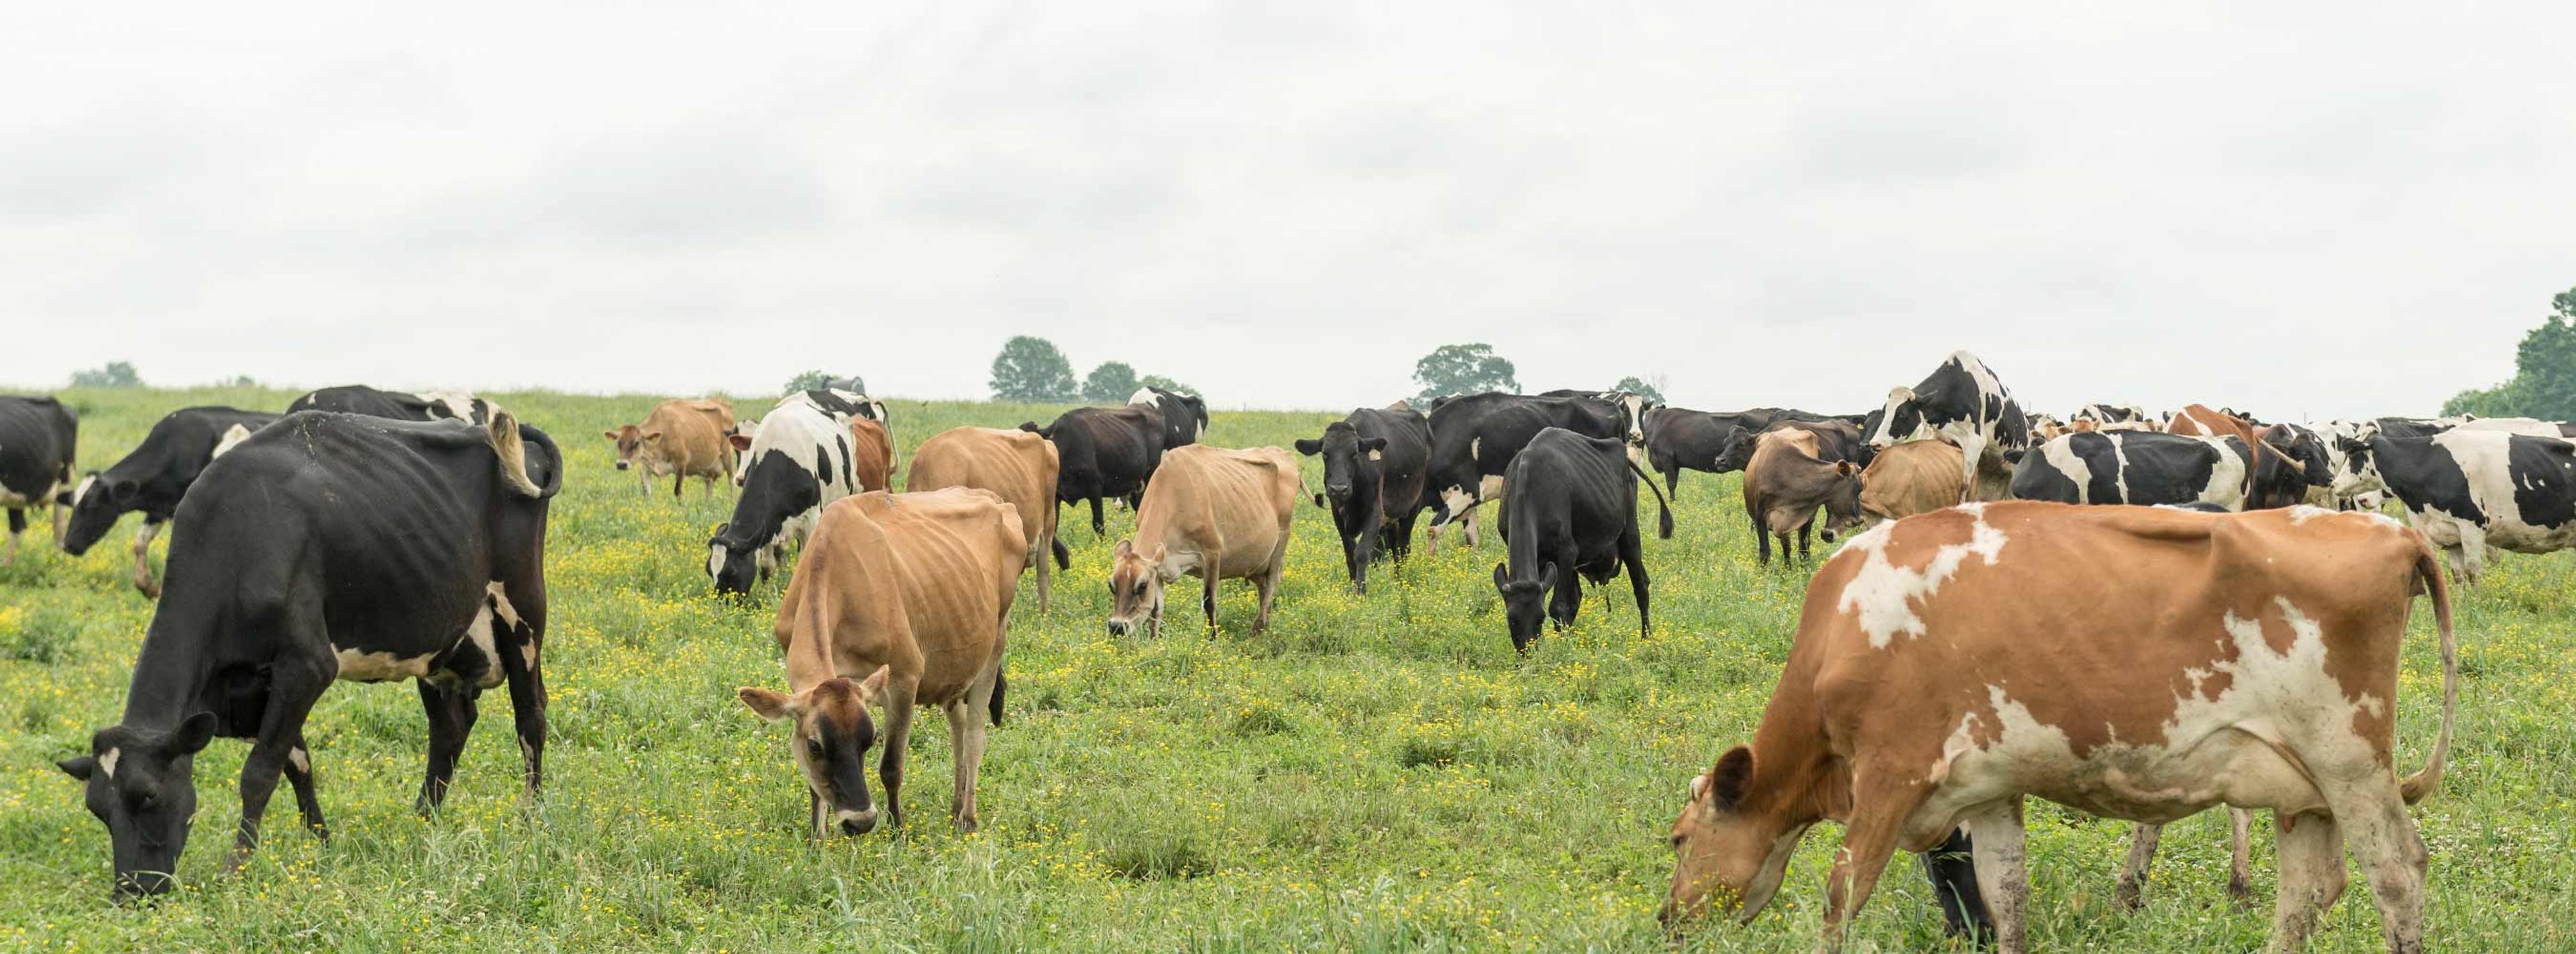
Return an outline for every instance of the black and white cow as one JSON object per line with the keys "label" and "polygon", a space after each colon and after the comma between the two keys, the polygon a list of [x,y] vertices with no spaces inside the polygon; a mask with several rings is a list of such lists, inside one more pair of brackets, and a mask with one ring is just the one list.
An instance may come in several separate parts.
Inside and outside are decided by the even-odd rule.
{"label": "black and white cow", "polygon": [[2266,451],[2259,463],[2253,449],[2235,435],[2215,437],[2142,431],[2072,432],[2045,443],[2024,456],[2014,471],[2010,489],[2015,498],[2075,504],[2172,505],[2207,504],[2231,511],[2291,506],[2304,498],[2305,478],[2299,469],[2283,465],[2280,454]]}
{"label": "black and white cow", "polygon": [[1902,441],[1938,436],[1960,447],[1963,452],[1963,476],[1970,496],[1975,496],[1979,463],[1988,459],[2005,466],[2029,447],[2029,428],[2023,411],[1996,375],[1974,355],[1964,350],[1953,353],[1943,364],[1912,389],[1901,386],[1891,389],[1885,406],[1875,414],[1865,433],[1870,446],[1882,449]]}
{"label": "black and white cow", "polygon": [[1129,405],[1148,405],[1157,408],[1163,421],[1162,449],[1166,451],[1198,442],[1210,422],[1202,397],[1145,386],[1129,397]]}
{"label": "black and white cow", "polygon": [[281,776],[291,783],[306,826],[325,834],[304,723],[333,681],[416,680],[429,723],[428,768],[415,805],[424,814],[440,804],[476,716],[478,693],[506,682],[513,703],[527,795],[540,788],[546,724],[540,653],[547,614],[543,551],[550,499],[561,487],[561,458],[547,435],[500,412],[486,427],[456,421],[407,422],[330,412],[306,412],[258,431],[206,468],[177,508],[167,588],[143,639],[121,722],[95,733],[86,753],[58,764],[86,786],[86,806],[109,828],[118,896],[167,891],[197,808],[191,757],[216,737],[252,739],[240,780],[242,808],[232,860],[237,868],[255,847],[263,814]]}
{"label": "black and white cow", "polygon": [[1609,406],[1619,414],[1625,438],[1630,447],[1632,459],[1638,458],[1645,444],[1644,420],[1647,412],[1661,406],[1660,402],[1635,393],[1617,390],[1605,391],[1588,391],[1576,389],[1557,389],[1543,392],[1536,396],[1556,398],[1581,398],[1600,402]]}
{"label": "black and white cow", "polygon": [[73,492],[70,519],[61,545],[71,555],[85,554],[126,512],[142,512],[144,519],[133,544],[133,583],[144,595],[158,597],[159,588],[150,571],[149,552],[153,540],[173,516],[188,489],[212,460],[253,433],[278,420],[280,415],[221,406],[184,407],[161,418],[137,447],[111,467],[85,477]]}
{"label": "black and white cow", "polygon": [[58,544],[63,540],[65,510],[60,506],[69,502],[77,443],[77,414],[54,398],[0,395],[0,508],[6,508],[9,536],[5,557],[0,557],[0,566],[14,563],[26,521],[26,509],[46,507],[54,541]]}
{"label": "black and white cow", "polygon": [[1668,505],[1645,472],[1625,456],[1626,442],[1618,437],[1592,437],[1549,426],[1538,431],[1511,463],[1505,476],[1512,495],[1500,520],[1508,558],[1494,568],[1494,581],[1504,603],[1508,633],[1517,651],[1524,652],[1538,636],[1542,613],[1561,629],[1574,623],[1581,601],[1581,579],[1602,586],[1624,568],[1632,587],[1642,634],[1651,630],[1649,580],[1642,559],[1642,538],[1637,519],[1637,488],[1641,478],[1659,501],[1659,537],[1670,538],[1674,527]]}
{"label": "black and white cow", "polygon": [[780,401],[749,435],[735,434],[731,439],[743,453],[735,480],[740,489],[735,510],[727,525],[710,538],[707,568],[717,593],[746,593],[756,579],[766,580],[783,561],[788,547],[803,542],[822,506],[859,490],[851,465],[852,434],[846,417],[828,412],[798,393]]}
{"label": "black and white cow", "polygon": [[1711,466],[1714,473],[1743,471],[1751,460],[1760,434],[1786,429],[1800,430],[1816,434],[1818,447],[1817,458],[1826,462],[1850,462],[1857,468],[1866,468],[1876,456],[1876,450],[1865,441],[1858,426],[1840,419],[1780,419],[1759,432],[1739,427],[1731,433]]}
{"label": "black and white cow", "polygon": [[2159,429],[2154,416],[2142,407],[2132,404],[2097,402],[2080,406],[2068,418],[2067,429],[2073,431],[2153,431]]}
{"label": "black and white cow", "polygon": [[1132,404],[1116,408],[1081,407],[1066,411],[1044,428],[1025,421],[1020,429],[1040,434],[1056,445],[1059,457],[1058,502],[1063,505],[1089,501],[1095,535],[1105,533],[1104,498],[1123,498],[1131,509],[1137,506],[1148,481],[1159,466],[1167,433],[1161,409],[1155,404]]}
{"label": "black and white cow", "polygon": [[1353,410],[1344,420],[1329,424],[1319,439],[1297,439],[1295,448],[1304,455],[1324,458],[1324,490],[1315,502],[1331,511],[1345,556],[1347,574],[1357,592],[1367,592],[1367,567],[1382,553],[1400,560],[1408,555],[1414,524],[1421,512],[1431,436],[1426,417],[1415,412],[1362,408]]}
{"label": "black and white cow", "polygon": [[1584,436],[1624,440],[1626,423],[1611,404],[1594,399],[1528,396],[1489,392],[1446,399],[1437,403],[1428,417],[1432,438],[1426,486],[1426,503],[1433,512],[1433,523],[1427,534],[1434,553],[1448,523],[1464,518],[1467,546],[1476,546],[1478,535],[1472,505],[1478,501],[1499,499],[1506,485],[1505,469],[1538,432],[1548,427],[1560,427]]}
{"label": "black and white cow", "polygon": [[2427,437],[2401,438],[2378,436],[2347,450],[2344,468],[2335,475],[2334,491],[2340,498],[2383,489],[2400,499],[2416,529],[2443,551],[2456,578],[2473,584],[2483,572],[2488,547],[2532,555],[2576,547],[2576,445],[2564,439],[2460,428]]}
{"label": "black and white cow", "polygon": [[479,424],[488,423],[500,408],[494,403],[464,391],[443,390],[414,393],[383,390],[363,385],[347,385],[319,389],[295,399],[286,409],[287,413],[311,410],[334,411],[402,420],[460,419]]}

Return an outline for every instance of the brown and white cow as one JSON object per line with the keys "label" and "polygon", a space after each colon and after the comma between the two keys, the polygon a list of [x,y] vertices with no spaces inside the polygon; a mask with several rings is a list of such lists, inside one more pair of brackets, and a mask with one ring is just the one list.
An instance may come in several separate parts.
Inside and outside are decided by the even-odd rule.
{"label": "brown and white cow", "polygon": [[732,452],[722,427],[693,401],[670,400],[657,405],[641,424],[631,424],[603,432],[603,437],[614,443],[617,451],[616,468],[638,472],[640,490],[649,496],[654,478],[667,476],[673,478],[673,495],[678,498],[687,477],[701,478],[706,496],[712,497],[718,481],[729,476]]}
{"label": "brown and white cow", "polygon": [[866,418],[852,417],[848,424],[853,440],[850,457],[851,475],[855,490],[891,490],[893,458],[889,435],[883,423]]}
{"label": "brown and white cow", "polygon": [[1107,624],[1111,634],[1124,634],[1141,621],[1149,636],[1159,635],[1165,585],[1187,574],[1202,579],[1202,605],[1208,627],[1215,628],[1217,582],[1232,578],[1252,578],[1258,590],[1259,607],[1252,633],[1265,630],[1284,565],[1301,478],[1293,455],[1279,446],[1236,450],[1193,444],[1167,451],[1138,508],[1134,536],[1115,545],[1110,580],[1113,606]]}
{"label": "brown and white cow", "polygon": [[[2272,946],[2294,950],[2345,886],[2345,843],[2368,873],[2390,950],[2420,951],[2427,856],[2406,805],[2438,782],[2451,740],[2458,691],[2450,598],[2432,553],[2418,534],[2382,516],[2301,508],[2234,514],[2006,501],[1957,507],[1881,525],[1855,537],[1812,578],[1791,654],[1751,744],[1730,749],[1692,783],[1689,802],[1670,832],[1677,863],[1663,917],[1672,923],[1714,901],[1722,912],[1749,919],[1771,901],[1802,833],[1822,819],[1843,823],[1845,836],[1828,879],[1823,931],[1829,949],[1868,898],[1893,850],[1930,848],[1961,824],[1972,837],[1976,874],[2004,952],[2024,950],[2023,798],[2032,795],[2102,816],[2162,824],[2219,804],[2275,811],[2281,872]],[[2441,729],[2425,768],[2401,781],[2392,770],[2400,652],[2414,593],[2430,591],[2445,672]]]}
{"label": "brown and white cow", "polygon": [[1899,443],[1879,452],[1862,472],[1859,504],[1866,521],[1872,524],[1945,508],[1958,503],[1966,489],[1963,485],[1963,452],[1956,446],[1935,438]]}
{"label": "brown and white cow", "polygon": [[1034,433],[968,426],[955,428],[931,437],[916,449],[905,487],[914,493],[948,487],[972,487],[990,491],[1019,510],[1027,546],[1026,565],[1036,570],[1036,592],[1042,614],[1049,607],[1052,569],[1069,569],[1069,553],[1057,538],[1057,503],[1058,459],[1055,444]]}
{"label": "brown and white cow", "polygon": [[1830,545],[1841,531],[1861,523],[1859,467],[1846,460],[1820,460],[1818,435],[1808,430],[1784,428],[1761,433],[1746,467],[1742,490],[1746,511],[1756,537],[1760,564],[1768,566],[1772,536],[1778,536],[1784,560],[1788,559],[1791,535],[1797,536],[1799,558],[1806,558],[1816,510],[1822,506],[1828,514],[1822,537]]}
{"label": "brown and white cow", "polygon": [[[864,759],[872,743],[883,742],[884,819],[901,826],[900,790],[915,705],[939,705],[947,717],[954,763],[951,817],[961,832],[978,827],[975,787],[988,725],[1002,722],[1007,622],[1026,550],[1017,509],[986,490],[953,488],[898,495],[878,491],[843,498],[825,507],[778,610],[774,633],[785,655],[789,692],[746,686],[736,691],[743,704],[766,720],[792,722],[791,751],[809,790],[814,838],[871,831],[879,819],[866,784]],[[873,706],[883,714],[882,735],[867,711]]]}

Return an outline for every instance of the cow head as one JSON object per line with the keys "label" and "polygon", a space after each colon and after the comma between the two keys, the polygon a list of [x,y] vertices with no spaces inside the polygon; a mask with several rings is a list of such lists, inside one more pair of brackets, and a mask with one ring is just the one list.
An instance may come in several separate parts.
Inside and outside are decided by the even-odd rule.
{"label": "cow head", "polygon": [[791,752],[814,800],[814,837],[827,838],[835,828],[844,835],[864,835],[876,826],[878,819],[866,780],[867,753],[878,737],[868,708],[885,704],[883,693],[891,668],[882,665],[859,683],[837,676],[792,695],[757,687],[740,687],[736,693],[745,706],[768,722],[791,721]]}
{"label": "cow head", "polygon": [[2338,500],[2356,500],[2366,494],[2385,491],[2388,485],[2376,464],[2376,448],[2381,439],[2375,436],[2363,438],[2336,436],[2334,443],[2341,456],[2341,464],[2335,471],[2329,486],[2330,493]]}
{"label": "cow head", "polygon": [[1925,426],[1924,417],[1914,389],[1904,386],[1897,386],[1890,391],[1885,404],[1878,414],[1876,426],[1865,434],[1866,442],[1873,448],[1882,449],[1905,440],[1914,439]]}
{"label": "cow head", "polygon": [[64,551],[74,556],[81,556],[114,526],[122,514],[133,508],[131,504],[140,487],[133,479],[95,473],[85,477],[72,493],[70,514],[61,545]]}
{"label": "cow head", "polygon": [[1299,439],[1294,443],[1299,453],[1308,456],[1321,456],[1324,464],[1324,494],[1337,504],[1349,500],[1364,469],[1373,469],[1387,443],[1384,437],[1361,437],[1350,424],[1337,421],[1328,425],[1320,439]]}
{"label": "cow head", "polygon": [[1826,519],[1818,534],[1825,543],[1835,543],[1843,533],[1870,523],[1860,503],[1862,487],[1859,466],[1849,461],[1837,461],[1832,464],[1831,482],[1823,502]]}
{"label": "cow head", "polygon": [[1743,426],[1734,426],[1729,432],[1713,464],[1713,473],[1729,473],[1743,470],[1748,464],[1757,443],[1758,434]]}
{"label": "cow head", "polygon": [[2027,415],[2030,436],[2033,443],[2043,443],[2070,431],[2069,425],[2060,422],[2051,415],[2043,413]]}
{"label": "cow head", "polygon": [[1572,616],[1570,608],[1561,614],[1551,613],[1558,608],[1546,605],[1544,598],[1548,584],[1556,580],[1557,566],[1551,561],[1539,566],[1537,578],[1533,580],[1513,580],[1505,563],[1497,563],[1492,577],[1504,605],[1508,633],[1516,649],[1525,652],[1528,645],[1538,638],[1542,616],[1557,615],[1561,624]]}
{"label": "cow head", "polygon": [[1164,584],[1179,574],[1166,572],[1167,548],[1159,542],[1150,555],[1138,553],[1130,540],[1121,539],[1113,549],[1113,566],[1108,585],[1112,595],[1112,609],[1107,621],[1107,630],[1113,635],[1123,635],[1140,623],[1160,619]]}
{"label": "cow head", "polygon": [[218,727],[214,714],[200,711],[167,732],[148,732],[119,725],[95,733],[89,754],[57,762],[62,771],[85,784],[85,805],[109,829],[116,880],[114,894],[119,900],[165,892],[173,886],[175,868],[189,834],[196,805],[192,774],[193,756],[210,742]]}
{"label": "cow head", "polygon": [[1759,808],[1771,800],[1755,789],[1755,759],[1750,749],[1739,745],[1727,751],[1709,771],[1692,779],[1685,808],[1670,830],[1669,841],[1675,857],[1675,870],[1659,920],[1674,928],[1705,910],[1747,922],[1765,907],[1778,888],[1806,824],[1785,824]]}
{"label": "cow head", "polygon": [[634,425],[626,425],[617,430],[603,432],[603,436],[614,443],[617,453],[615,464],[616,469],[623,471],[638,463],[648,465],[659,456],[661,443],[665,434],[659,430],[645,431]]}

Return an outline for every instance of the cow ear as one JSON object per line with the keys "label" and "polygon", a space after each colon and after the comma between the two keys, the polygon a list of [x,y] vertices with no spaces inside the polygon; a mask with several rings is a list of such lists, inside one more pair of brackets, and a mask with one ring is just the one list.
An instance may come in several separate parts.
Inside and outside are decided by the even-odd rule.
{"label": "cow ear", "polygon": [[738,451],[747,451],[751,448],[753,441],[750,436],[738,433],[729,435],[729,443]]}
{"label": "cow ear", "polygon": [[1709,773],[1706,788],[1712,807],[1721,810],[1730,809],[1741,803],[1747,792],[1753,765],[1753,756],[1748,747],[1737,745],[1723,754]]}
{"label": "cow ear", "polygon": [[648,442],[657,442],[663,439],[664,432],[656,430],[644,433],[641,439]]}
{"label": "cow ear", "polygon": [[200,711],[184,720],[171,734],[167,742],[166,754],[173,756],[190,755],[202,750],[211,742],[218,728],[217,718],[213,712]]}
{"label": "cow ear", "polygon": [[1508,593],[1510,588],[1510,581],[1505,563],[1497,563],[1494,569],[1493,578],[1497,590]]}
{"label": "cow ear", "polygon": [[1159,565],[1164,562],[1167,556],[1167,544],[1158,543],[1156,548],[1149,559],[1149,562]]}
{"label": "cow ear", "polygon": [[1120,539],[1113,547],[1112,558],[1120,558],[1125,557],[1133,553],[1132,539]]}
{"label": "cow ear", "polygon": [[619,432],[614,430],[604,430],[601,435],[606,439],[614,441],[619,439]]}
{"label": "cow ear", "polygon": [[792,699],[785,694],[764,688],[746,686],[737,689],[738,698],[755,714],[768,721],[778,721],[791,713],[793,706]]}
{"label": "cow ear", "polygon": [[1855,467],[1849,460],[1836,462],[1836,470],[1837,474],[1846,476],[1853,475],[1856,471]]}
{"label": "cow ear", "polygon": [[1293,442],[1296,449],[1301,455],[1313,456],[1319,453],[1322,448],[1322,442],[1317,439],[1298,439]]}
{"label": "cow ear", "polygon": [[863,699],[874,702],[879,700],[890,677],[890,665],[881,665],[857,685]]}
{"label": "cow ear", "polygon": [[91,778],[97,767],[97,758],[91,755],[83,755],[60,760],[56,763],[59,768],[73,779],[86,782]]}

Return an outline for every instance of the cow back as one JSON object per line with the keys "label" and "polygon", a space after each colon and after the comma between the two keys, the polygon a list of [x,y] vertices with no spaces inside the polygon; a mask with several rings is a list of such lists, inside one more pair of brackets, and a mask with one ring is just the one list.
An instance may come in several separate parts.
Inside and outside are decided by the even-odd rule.
{"label": "cow back", "polygon": [[1288,534],[1299,489],[1299,474],[1294,458],[1282,448],[1223,449],[1201,444],[1177,449],[1167,456],[1153,483],[1147,487],[1136,518],[1136,548],[1150,552],[1154,544],[1203,554],[1211,565],[1237,566],[1256,559],[1266,561]]}

